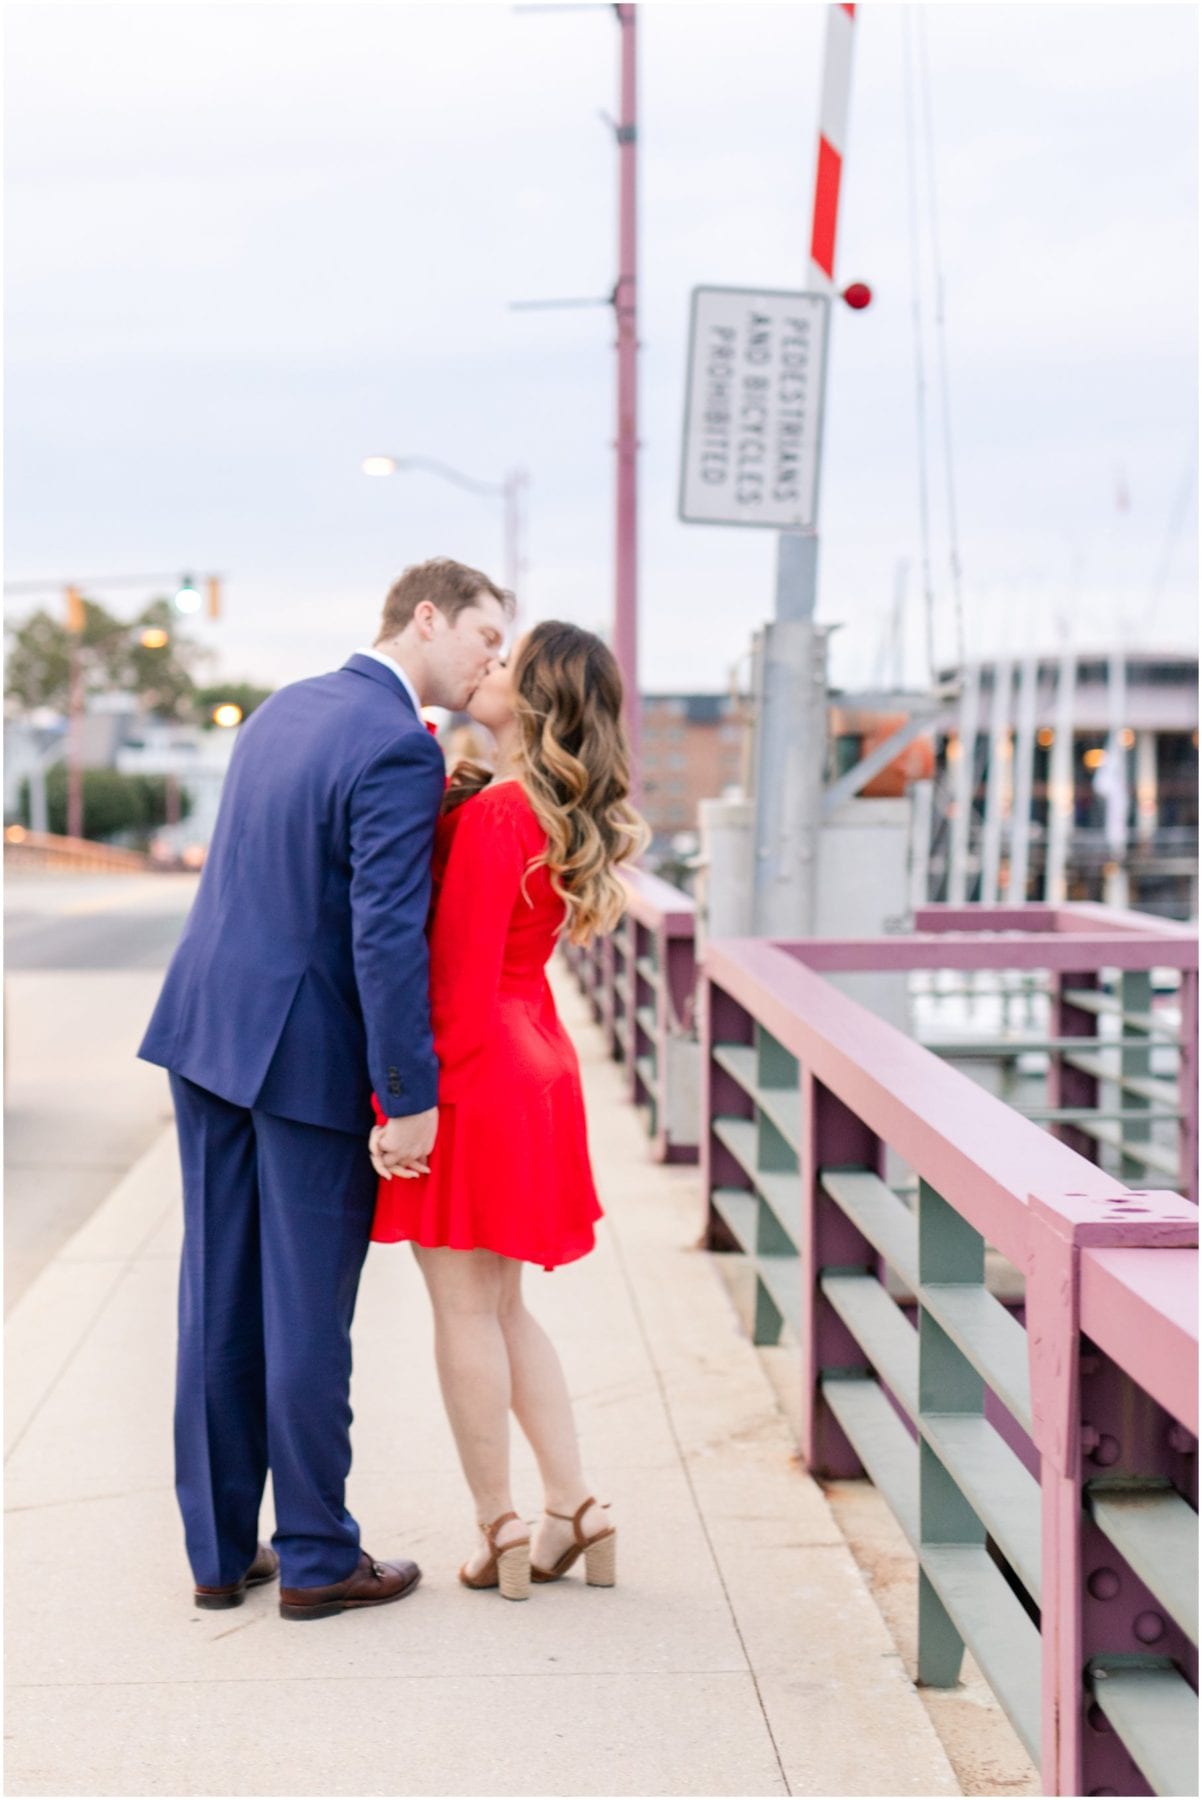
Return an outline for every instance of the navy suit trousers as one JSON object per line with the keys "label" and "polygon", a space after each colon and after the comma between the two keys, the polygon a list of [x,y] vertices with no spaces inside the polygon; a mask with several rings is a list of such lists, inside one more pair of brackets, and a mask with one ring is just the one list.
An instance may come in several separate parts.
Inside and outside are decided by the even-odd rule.
{"label": "navy suit trousers", "polygon": [[202,1585],[224,1585],[240,1579],[255,1556],[259,1513],[267,1471],[271,1471],[277,1528],[273,1539],[285,1586],[321,1586],[343,1580],[358,1565],[360,1529],[343,1504],[350,1461],[351,1324],[373,1216],[376,1182],[363,1135],[344,1133],[236,1106],[171,1073],[184,1188],[185,1233],[179,1296],[179,1340],[175,1419],[176,1488],[193,1576]]}

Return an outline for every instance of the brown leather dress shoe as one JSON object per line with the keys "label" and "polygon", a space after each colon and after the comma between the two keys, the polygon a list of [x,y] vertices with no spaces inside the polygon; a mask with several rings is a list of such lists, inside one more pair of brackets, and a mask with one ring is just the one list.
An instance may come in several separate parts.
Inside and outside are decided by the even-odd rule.
{"label": "brown leather dress shoe", "polygon": [[277,1555],[269,1546],[259,1543],[255,1558],[243,1577],[235,1583],[222,1587],[195,1586],[194,1602],[198,1608],[218,1610],[241,1606],[248,1587],[269,1582],[278,1577],[279,1563]]}
{"label": "brown leather dress shoe", "polygon": [[281,1587],[279,1611],[282,1617],[290,1619],[309,1619],[326,1617],[347,1610],[383,1605],[403,1598],[417,1586],[421,1575],[419,1567],[411,1561],[377,1562],[367,1552],[361,1552],[359,1565],[344,1582],[318,1587],[294,1588]]}

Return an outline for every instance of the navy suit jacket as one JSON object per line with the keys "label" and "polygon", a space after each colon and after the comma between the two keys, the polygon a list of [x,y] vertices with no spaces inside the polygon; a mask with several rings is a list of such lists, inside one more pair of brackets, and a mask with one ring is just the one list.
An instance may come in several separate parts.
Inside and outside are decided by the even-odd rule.
{"label": "navy suit jacket", "polygon": [[139,1053],[234,1104],[341,1131],[365,1131],[371,1123],[370,1089],[390,1116],[412,1115],[437,1104],[437,1066],[430,1027],[426,931],[434,828],[444,788],[443,756],[395,675],[371,658],[355,655],[338,671],[286,686],[262,704],[240,729],[201,883]]}

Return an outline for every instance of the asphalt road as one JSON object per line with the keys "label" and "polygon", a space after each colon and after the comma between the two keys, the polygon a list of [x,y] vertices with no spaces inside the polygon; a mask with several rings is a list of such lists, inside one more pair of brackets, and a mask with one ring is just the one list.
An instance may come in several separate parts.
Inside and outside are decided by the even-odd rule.
{"label": "asphalt road", "polygon": [[55,1252],[81,1225],[171,1120],[165,1072],[137,1061],[136,1048],[195,891],[197,876],[164,874],[116,876],[9,874],[5,883],[5,1304],[10,1307]]}
{"label": "asphalt road", "polygon": [[6,970],[164,971],[196,893],[197,876],[156,875],[86,876],[7,875],[5,886],[4,944]]}

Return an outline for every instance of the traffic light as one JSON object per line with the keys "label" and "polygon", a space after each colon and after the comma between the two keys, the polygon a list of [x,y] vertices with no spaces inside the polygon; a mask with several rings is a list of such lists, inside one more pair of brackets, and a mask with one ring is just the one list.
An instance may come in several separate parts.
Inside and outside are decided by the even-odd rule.
{"label": "traffic light", "polygon": [[82,634],[86,625],[86,614],[82,594],[76,586],[68,585],[66,589],[66,629],[73,634]]}
{"label": "traffic light", "polygon": [[216,620],[220,618],[221,612],[221,583],[220,578],[214,576],[207,578],[206,587],[206,610],[209,620]]}
{"label": "traffic light", "polygon": [[190,575],[185,575],[174,597],[173,604],[177,611],[185,615],[195,614],[201,609],[202,599]]}

